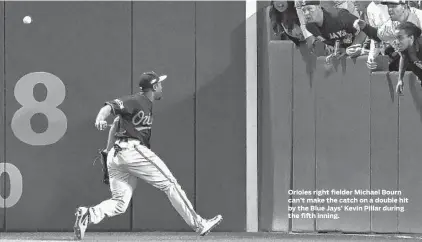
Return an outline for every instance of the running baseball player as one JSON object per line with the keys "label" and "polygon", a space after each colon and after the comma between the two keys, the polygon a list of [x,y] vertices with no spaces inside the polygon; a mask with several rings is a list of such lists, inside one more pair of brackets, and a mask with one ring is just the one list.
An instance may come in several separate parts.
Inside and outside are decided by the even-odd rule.
{"label": "running baseball player", "polygon": [[154,72],[146,72],[141,75],[139,85],[141,92],[106,102],[104,107],[99,111],[95,123],[95,127],[100,130],[105,130],[108,126],[106,119],[111,114],[119,116],[117,131],[115,135],[116,141],[108,153],[107,162],[109,177],[109,184],[112,197],[95,206],[89,207],[80,207],[76,209],[76,220],[74,226],[75,237],[82,240],[89,224],[98,224],[106,217],[112,217],[126,212],[137,183],[137,178],[141,178],[148,183],[166,193],[174,208],[191,228],[202,236],[208,233],[222,221],[222,216],[218,215],[211,219],[205,219],[197,214],[180,185],[166,165],[150,148],[151,127],[153,122],[152,108],[154,100],[160,100],[162,96],[162,81],[166,79],[166,75],[159,76]]}

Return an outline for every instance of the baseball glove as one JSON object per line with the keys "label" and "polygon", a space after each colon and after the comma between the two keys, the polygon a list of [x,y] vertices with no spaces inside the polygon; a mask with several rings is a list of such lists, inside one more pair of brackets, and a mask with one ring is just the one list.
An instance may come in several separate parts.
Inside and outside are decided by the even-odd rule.
{"label": "baseball glove", "polygon": [[99,150],[99,157],[97,157],[94,161],[94,165],[97,159],[98,159],[102,160],[101,161],[103,176],[103,183],[107,185],[109,185],[109,175],[107,165],[107,156],[108,154],[106,150]]}

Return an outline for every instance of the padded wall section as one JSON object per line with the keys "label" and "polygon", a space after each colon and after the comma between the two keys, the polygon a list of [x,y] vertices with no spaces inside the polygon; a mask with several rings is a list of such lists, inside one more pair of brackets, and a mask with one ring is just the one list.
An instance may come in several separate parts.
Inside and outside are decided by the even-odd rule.
{"label": "padded wall section", "polygon": [[[195,203],[195,126],[195,112],[194,108],[195,80],[195,2],[162,2],[141,1],[133,3],[133,91],[138,92],[138,77],[143,72],[153,70],[159,74],[165,74],[169,76],[163,83],[163,99],[155,102],[153,112],[154,118],[151,149],[165,162],[176,178],[192,203]],[[137,191],[134,195],[134,230],[192,231],[173,208],[165,193],[140,180],[139,179]],[[156,18],[159,12],[160,17]]]}
{"label": "padded wall section", "polygon": [[[344,59],[335,64],[330,73],[325,70],[325,57],[320,57],[317,61],[315,77],[316,131],[316,189],[330,190],[330,196],[321,196],[320,198],[328,197],[337,198],[352,198],[356,196],[336,196],[331,194],[332,189],[353,191],[357,189],[370,189],[370,86],[369,82],[370,76],[362,56],[355,62],[351,59]],[[370,231],[370,213],[362,211],[345,211],[344,205],[356,206],[360,203],[347,204],[323,204],[328,210],[328,206],[343,206],[342,210],[338,212],[339,218],[325,217],[317,217],[316,230],[323,231],[366,232]],[[328,212],[320,212],[325,215]],[[321,203],[315,205],[320,207]]]}
{"label": "padded wall section", "polygon": [[[397,74],[385,72],[376,72],[371,75],[370,87],[371,99],[370,107],[371,114],[371,190],[398,190],[398,171],[399,167],[398,158],[398,108],[399,98],[395,92],[395,88],[397,83]],[[398,212],[375,211],[371,211],[371,231],[381,233],[386,233],[397,232],[398,220]],[[383,207],[389,204],[384,203],[372,204],[379,207]],[[372,196],[373,199],[380,197],[384,198],[388,196]],[[407,80],[409,75],[406,75]]]}
{"label": "padded wall section", "polygon": [[[420,205],[422,198],[420,190],[421,189],[422,179],[420,172],[422,165],[421,161],[422,151],[420,144],[422,140],[422,90],[420,81],[414,75],[410,75],[408,79],[404,81],[404,95],[400,97],[399,106],[399,162],[398,173],[399,185],[398,189],[401,193],[400,197],[409,199],[406,201],[400,201],[396,204],[389,204],[392,206],[403,207],[405,211],[398,211],[398,231],[404,233],[422,233],[421,222],[419,218],[422,213]],[[387,190],[393,190],[393,187]]]}
{"label": "padded wall section", "polygon": [[[98,154],[96,149],[105,147],[108,132],[99,132],[94,125],[96,115],[106,100],[130,93],[131,87],[130,2],[6,2],[6,92],[6,160],[18,168],[23,178],[23,187],[20,199],[14,206],[7,209],[6,218],[7,231],[71,231],[74,219],[75,208],[80,205],[94,205],[110,197],[109,188],[101,183],[102,175],[100,164],[92,165],[93,161]],[[128,230],[130,226],[130,212],[105,221],[99,225],[93,226],[88,230]],[[34,21],[30,24],[23,24],[22,18],[30,14]],[[20,188],[12,183],[11,190]]]}
{"label": "padded wall section", "polygon": [[215,231],[244,231],[246,227],[246,100],[246,81],[245,2],[204,2],[198,1],[196,5],[196,154],[196,198],[198,212],[206,217],[212,217],[219,213],[223,215],[224,221]]}

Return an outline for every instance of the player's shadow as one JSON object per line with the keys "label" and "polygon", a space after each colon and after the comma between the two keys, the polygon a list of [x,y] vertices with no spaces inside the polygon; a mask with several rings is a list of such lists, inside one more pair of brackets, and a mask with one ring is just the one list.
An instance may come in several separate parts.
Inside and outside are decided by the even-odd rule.
{"label": "player's shadow", "polygon": [[[213,48],[197,51],[197,64],[196,68],[197,72],[195,98],[189,95],[179,101],[166,106],[155,113],[157,120],[173,120],[173,126],[168,129],[174,129],[186,122],[193,123],[191,127],[196,130],[187,130],[187,136],[196,135],[185,144],[181,143],[175,144],[177,137],[171,137],[171,133],[162,133],[158,136],[154,136],[153,143],[160,143],[159,146],[166,147],[174,146],[174,151],[166,151],[168,162],[170,169],[174,168],[175,176],[181,178],[185,176],[187,182],[196,175],[195,192],[197,204],[200,208],[199,212],[205,217],[214,216],[213,211],[217,211],[224,216],[224,226],[217,227],[215,231],[221,231],[229,229],[233,231],[239,231],[243,230],[242,224],[238,222],[239,215],[244,213],[245,204],[241,198],[245,196],[245,190],[239,188],[243,181],[240,177],[244,175],[246,132],[246,64],[245,21],[233,30],[231,34],[231,43],[229,49],[222,43],[222,49],[231,51],[228,55],[222,51],[217,51]],[[182,154],[195,163],[196,171],[186,165],[185,175],[176,162],[169,154],[188,150],[196,153]],[[228,63],[227,67],[220,71],[218,67],[220,63]],[[182,147],[194,145],[195,150]]]}

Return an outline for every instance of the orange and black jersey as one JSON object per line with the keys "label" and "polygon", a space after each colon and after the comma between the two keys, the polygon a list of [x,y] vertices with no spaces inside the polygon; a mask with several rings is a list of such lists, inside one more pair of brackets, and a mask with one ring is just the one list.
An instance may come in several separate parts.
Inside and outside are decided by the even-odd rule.
{"label": "orange and black jersey", "polygon": [[113,114],[120,116],[118,127],[118,132],[114,135],[118,138],[133,138],[139,140],[141,144],[146,146],[146,147],[150,148],[151,129],[153,121],[152,110],[152,102],[147,97],[140,93],[138,93],[133,95],[129,95],[106,102],[105,104],[111,106]]}

